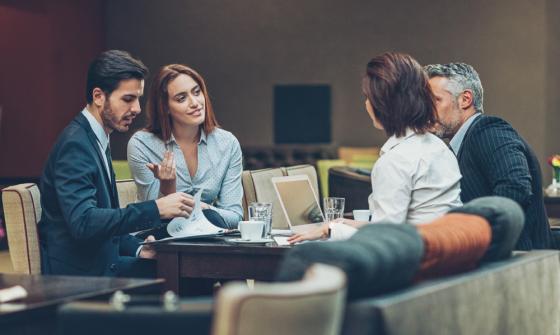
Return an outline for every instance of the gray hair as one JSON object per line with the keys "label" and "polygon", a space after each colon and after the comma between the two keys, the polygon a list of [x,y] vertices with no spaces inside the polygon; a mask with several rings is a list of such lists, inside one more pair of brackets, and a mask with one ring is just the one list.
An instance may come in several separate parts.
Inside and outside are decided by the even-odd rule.
{"label": "gray hair", "polygon": [[447,64],[433,64],[424,66],[429,78],[438,77],[444,77],[449,80],[447,88],[456,99],[464,90],[468,90],[472,91],[473,97],[473,105],[476,111],[483,113],[483,88],[478,74],[472,66],[465,63],[451,63]]}

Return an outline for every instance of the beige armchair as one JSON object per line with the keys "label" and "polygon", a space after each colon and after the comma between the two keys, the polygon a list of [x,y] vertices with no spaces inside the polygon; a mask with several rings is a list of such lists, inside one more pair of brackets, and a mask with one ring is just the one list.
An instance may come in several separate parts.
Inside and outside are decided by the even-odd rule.
{"label": "beige armchair", "polygon": [[137,187],[133,179],[125,179],[121,180],[116,180],[116,184],[119,202],[121,208],[125,208],[129,204],[134,203],[138,201],[137,196]]}
{"label": "beige armchair", "polygon": [[36,184],[32,183],[26,183],[7,187],[2,190],[2,197],[8,240],[10,255],[15,272],[19,273],[34,274],[40,274],[41,270],[40,263],[41,263],[37,225],[41,215],[40,193]]}
{"label": "beige armchair", "polygon": [[344,273],[337,268],[321,264],[315,264],[307,272],[302,281],[287,283],[257,283],[254,289],[250,289],[243,283],[236,282],[227,284],[219,291],[215,305],[215,311],[213,325],[213,334],[228,335],[241,334],[245,335],[260,334],[273,335],[277,334],[306,335],[330,335],[339,334],[344,310],[346,286],[346,279]]}
{"label": "beige armchair", "polygon": [[[16,273],[41,274],[40,264],[41,260],[37,225],[41,216],[40,192],[36,184],[32,183],[26,183],[7,187],[2,190],[2,198],[11,260]],[[129,204],[137,201],[137,191],[136,186],[133,180],[117,180],[117,187],[118,195],[121,207],[125,207]]]}
{"label": "beige armchair", "polygon": [[288,225],[272,183],[271,180],[274,177],[300,175],[308,175],[315,192],[319,196],[319,190],[317,173],[313,165],[297,165],[297,166],[274,168],[249,171],[243,171],[242,180],[244,194],[243,198],[244,218],[248,220],[248,214],[247,209],[249,204],[253,202],[269,202],[273,204],[273,210],[272,225],[274,229],[289,229]]}

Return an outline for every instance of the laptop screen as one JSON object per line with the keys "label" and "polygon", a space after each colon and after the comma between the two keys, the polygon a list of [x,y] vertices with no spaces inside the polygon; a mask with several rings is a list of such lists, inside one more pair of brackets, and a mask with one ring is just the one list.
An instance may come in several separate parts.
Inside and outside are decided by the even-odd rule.
{"label": "laptop screen", "polygon": [[307,176],[296,176],[292,177],[282,177],[273,179],[280,201],[282,204],[289,223],[293,226],[297,226],[307,224],[323,222],[324,221],[322,212],[317,199]]}

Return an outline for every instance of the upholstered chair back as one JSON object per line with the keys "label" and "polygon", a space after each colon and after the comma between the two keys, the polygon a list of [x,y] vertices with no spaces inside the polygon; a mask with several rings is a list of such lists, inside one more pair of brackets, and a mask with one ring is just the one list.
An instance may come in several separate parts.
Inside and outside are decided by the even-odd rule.
{"label": "upholstered chair back", "polygon": [[41,216],[40,192],[36,184],[32,183],[26,183],[8,187],[2,190],[2,197],[8,240],[10,255],[15,273],[36,274],[41,274],[41,269],[40,265],[41,260],[37,225]]}
{"label": "upholstered chair back", "polygon": [[341,325],[345,302],[346,281],[344,273],[337,268],[321,264],[315,264],[306,273],[303,280],[289,283],[256,283],[253,289],[248,288],[245,283],[237,282],[228,283],[219,291],[214,309],[213,334],[228,335],[279,334],[304,335],[332,335],[339,334]]}
{"label": "upholstered chair back", "polygon": [[272,183],[271,179],[274,177],[285,176],[304,175],[308,176],[317,196],[319,196],[319,188],[317,174],[314,166],[310,165],[299,165],[297,166],[285,167],[248,171],[243,171],[242,177],[242,181],[244,193],[243,201],[244,213],[244,218],[248,219],[248,213],[247,208],[253,202],[269,202],[273,204],[273,212],[272,225],[274,229],[288,229],[288,225]]}
{"label": "upholstered chair back", "polygon": [[116,183],[119,202],[121,208],[125,208],[129,204],[134,203],[138,201],[137,196],[137,187],[133,179],[125,179],[121,180],[117,180]]}

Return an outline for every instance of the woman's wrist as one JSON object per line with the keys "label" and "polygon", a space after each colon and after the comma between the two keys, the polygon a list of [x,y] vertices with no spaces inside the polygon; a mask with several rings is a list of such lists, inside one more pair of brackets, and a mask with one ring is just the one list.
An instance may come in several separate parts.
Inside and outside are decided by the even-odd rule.
{"label": "woman's wrist", "polygon": [[322,225],[321,228],[322,235],[321,236],[322,239],[329,239],[331,235],[331,225],[330,223],[326,223]]}

